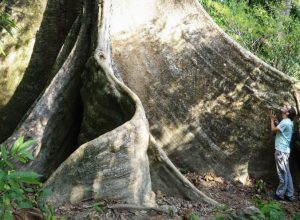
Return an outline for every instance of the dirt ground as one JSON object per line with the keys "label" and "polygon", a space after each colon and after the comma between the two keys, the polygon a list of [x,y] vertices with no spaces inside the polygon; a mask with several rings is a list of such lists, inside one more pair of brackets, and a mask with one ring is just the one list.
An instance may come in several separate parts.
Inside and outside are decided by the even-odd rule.
{"label": "dirt ground", "polygon": [[[194,173],[189,173],[185,175],[195,186],[220,203],[224,204],[223,208],[209,206],[211,205],[196,202],[192,202],[177,198],[165,196],[162,192],[156,192],[156,200],[159,208],[148,209],[124,204],[119,204],[118,201],[87,201],[70,206],[62,207],[56,210],[56,215],[70,219],[78,220],[85,219],[147,219],[151,220],[174,219],[192,220],[201,219],[216,219],[217,215],[228,216],[236,213],[240,210],[255,205],[255,200],[266,201],[271,201],[277,186],[258,180],[250,180],[244,185],[239,182],[233,182],[225,181],[223,178],[214,176],[210,174],[203,176],[198,175]],[[295,192],[296,200],[292,202],[284,201],[279,201],[281,207],[289,218],[300,211],[300,197],[299,192]]]}
{"label": "dirt ground", "polygon": [[[244,185],[239,182],[230,182],[226,181],[222,178],[213,176],[209,174],[205,176],[200,176],[189,172],[186,176],[195,186],[203,191],[208,195],[216,200],[221,203],[229,206],[232,210],[233,213],[244,208],[255,205],[255,201],[259,200],[265,202],[270,201],[274,201],[273,197],[278,183],[271,183],[265,182],[261,180],[250,180]],[[288,218],[296,213],[300,212],[300,194],[297,188],[295,191],[295,201],[291,202],[287,201],[277,201],[286,214]]]}

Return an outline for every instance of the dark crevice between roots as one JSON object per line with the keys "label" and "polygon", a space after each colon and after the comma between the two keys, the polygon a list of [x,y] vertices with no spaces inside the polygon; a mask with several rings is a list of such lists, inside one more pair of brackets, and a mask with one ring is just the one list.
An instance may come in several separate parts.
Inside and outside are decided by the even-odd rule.
{"label": "dark crevice between roots", "polygon": [[83,88],[81,93],[84,104],[84,113],[82,127],[82,131],[79,138],[81,144],[94,139],[105,133],[110,131],[130,120],[133,116],[136,110],[135,104],[133,100],[131,100],[127,93],[112,79],[112,74],[110,69],[103,66],[98,63],[92,56],[87,63],[87,68],[83,75]]}
{"label": "dark crevice between roots", "polygon": [[[42,181],[46,181],[51,174],[58,168],[60,164],[64,162],[79,146],[78,138],[82,121],[83,115],[83,105],[81,100],[78,95],[78,98],[75,105],[77,109],[73,113],[73,117],[71,121],[67,116],[62,116],[60,123],[68,123],[69,129],[54,129],[45,130],[45,138],[42,139],[42,145],[48,145],[55,144],[55,137],[59,136],[61,132],[64,132],[64,138],[60,142],[60,148],[48,152],[48,157],[46,157],[44,163],[47,164],[46,169],[41,172],[45,174],[42,176]],[[48,132],[53,134],[51,139],[47,138]]]}

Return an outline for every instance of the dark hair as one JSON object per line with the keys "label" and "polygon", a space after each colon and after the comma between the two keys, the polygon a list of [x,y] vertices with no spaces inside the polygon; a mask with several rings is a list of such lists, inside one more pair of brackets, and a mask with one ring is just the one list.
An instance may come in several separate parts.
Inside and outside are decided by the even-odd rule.
{"label": "dark hair", "polygon": [[296,111],[294,107],[292,106],[291,106],[288,111],[289,114],[288,117],[289,118],[293,121],[295,116],[296,116]]}

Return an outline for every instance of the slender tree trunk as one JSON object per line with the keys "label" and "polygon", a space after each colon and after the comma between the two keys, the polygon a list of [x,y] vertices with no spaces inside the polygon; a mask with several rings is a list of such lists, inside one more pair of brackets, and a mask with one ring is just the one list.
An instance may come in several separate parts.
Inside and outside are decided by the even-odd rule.
{"label": "slender tree trunk", "polygon": [[[279,39],[283,44],[285,41],[284,38],[285,38],[287,29],[285,25],[287,23],[285,22],[290,15],[290,14],[292,7],[292,0],[282,0],[281,2],[280,15],[278,18],[278,33]],[[287,62],[281,61],[284,59],[277,59],[276,66],[282,70],[286,70],[286,68],[285,66]],[[285,50],[286,50],[287,44],[285,43],[285,45],[281,48]]]}
{"label": "slender tree trunk", "polygon": [[290,0],[286,0],[282,1],[283,6],[281,11],[281,15],[284,16],[290,16],[290,14],[292,7],[292,2],[294,1]]}

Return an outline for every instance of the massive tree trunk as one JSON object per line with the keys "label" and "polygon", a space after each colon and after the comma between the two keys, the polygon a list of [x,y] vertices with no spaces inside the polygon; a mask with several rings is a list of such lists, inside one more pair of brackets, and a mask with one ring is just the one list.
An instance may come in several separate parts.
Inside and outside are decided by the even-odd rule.
{"label": "massive tree trunk", "polygon": [[[272,165],[273,151],[272,137],[269,131],[267,116],[268,108],[278,110],[282,101],[296,102],[294,96],[300,89],[298,82],[266,64],[242,48],[217,27],[196,0],[175,1],[149,0],[145,1],[131,0],[87,0],[82,4],[56,8],[51,6],[59,1],[49,0],[40,30],[45,30],[44,34],[38,34],[31,60],[20,85],[12,100],[19,100],[15,104],[7,105],[1,113],[1,128],[14,115],[13,127],[23,117],[13,133],[5,142],[10,144],[19,136],[36,139],[37,143],[33,148],[34,161],[20,168],[36,170],[42,174],[47,184],[55,192],[50,199],[57,205],[93,198],[117,199],[129,203],[151,206],[155,205],[153,190],[160,190],[169,195],[175,195],[194,200],[200,200],[213,204],[219,204],[194,187],[177,169],[200,172],[212,172],[228,178],[244,180],[250,175],[257,177],[270,177],[274,173]],[[53,19],[60,16],[60,8],[70,9],[70,21],[63,24]],[[28,100],[20,102],[28,92],[28,82],[35,85]],[[55,44],[51,29],[58,33],[64,31]],[[1,138],[5,139],[9,130],[1,131]],[[52,26],[46,26],[52,20]]]}
{"label": "massive tree trunk", "polygon": [[230,176],[244,181],[250,173],[254,177],[270,176],[274,174],[273,163],[273,138],[269,131],[268,108],[279,109],[278,105],[285,101],[289,102],[294,105],[295,101],[291,92],[298,89],[297,81],[272,68],[239,46],[217,27],[204,11],[202,7],[194,1],[157,1],[158,6],[149,1],[149,5],[144,2],[143,18],[133,16],[135,5],[127,5],[127,11],[117,11],[116,19],[124,17],[132,22],[127,25],[122,25],[122,30],[115,30],[112,24],[113,57],[116,64],[116,69],[120,72],[125,83],[140,97],[145,108],[150,125],[150,131],[175,163],[184,169],[205,172],[212,171],[220,175]]}

